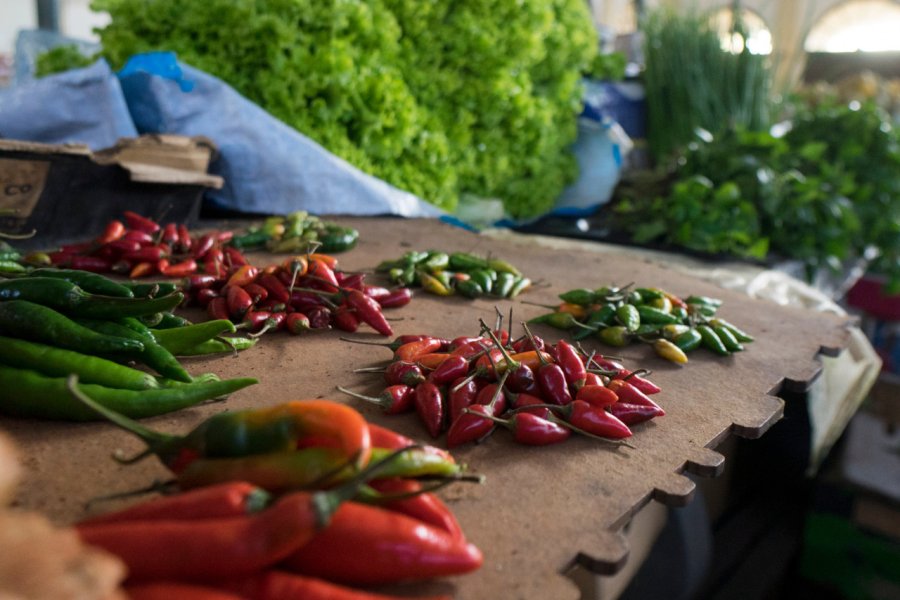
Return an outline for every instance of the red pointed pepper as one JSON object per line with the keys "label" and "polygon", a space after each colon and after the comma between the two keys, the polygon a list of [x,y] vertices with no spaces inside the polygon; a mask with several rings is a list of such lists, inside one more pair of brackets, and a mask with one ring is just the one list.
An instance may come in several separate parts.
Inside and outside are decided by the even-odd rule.
{"label": "red pointed pepper", "polygon": [[393,335],[393,331],[390,325],[382,313],[378,302],[358,290],[348,290],[346,297],[347,304],[355,310],[361,320],[383,335]]}
{"label": "red pointed pepper", "polygon": [[444,401],[443,394],[438,386],[428,381],[426,381],[414,387],[415,391],[414,403],[417,414],[429,433],[432,437],[438,437],[443,429],[444,415],[446,406]]}

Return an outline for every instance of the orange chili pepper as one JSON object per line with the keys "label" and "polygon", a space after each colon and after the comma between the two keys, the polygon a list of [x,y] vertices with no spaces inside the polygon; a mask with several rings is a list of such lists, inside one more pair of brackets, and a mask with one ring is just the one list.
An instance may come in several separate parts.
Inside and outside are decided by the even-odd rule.
{"label": "orange chili pepper", "polygon": [[433,370],[435,369],[451,356],[449,353],[428,353],[430,354],[425,354],[418,357],[415,362],[424,369]]}
{"label": "orange chili pepper", "polygon": [[428,338],[420,340],[413,341],[401,345],[395,350],[394,357],[405,362],[415,362],[419,357],[438,351],[443,345],[443,340],[436,338]]}
{"label": "orange chili pepper", "polygon": [[254,281],[258,273],[258,268],[251,265],[242,265],[230,276],[226,285],[242,287],[245,285]]}
{"label": "orange chili pepper", "polygon": [[587,316],[587,307],[571,303],[563,302],[557,307],[556,312],[568,313],[577,318],[583,318]]}
{"label": "orange chili pepper", "polygon": [[337,268],[338,263],[338,259],[336,257],[326,254],[316,253],[312,253],[308,256],[310,260],[316,260],[324,263],[333,270]]}

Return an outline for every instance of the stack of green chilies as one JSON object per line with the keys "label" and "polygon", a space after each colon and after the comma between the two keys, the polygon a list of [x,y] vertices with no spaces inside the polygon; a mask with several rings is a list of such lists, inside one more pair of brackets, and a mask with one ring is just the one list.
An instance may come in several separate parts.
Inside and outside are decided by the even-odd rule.
{"label": "stack of green chilies", "polygon": [[234,325],[224,320],[190,324],[172,312],[185,298],[175,284],[165,282],[150,284],[121,283],[87,271],[43,268],[31,270],[18,277],[0,280],[0,413],[21,417],[84,421],[98,419],[98,415],[74,399],[66,384],[68,376],[75,374],[83,391],[105,406],[133,418],[150,417],[174,411],[229,394],[257,382],[252,378],[221,379],[210,373],[193,378],[175,356],[204,354],[233,348],[217,336],[234,331]]}

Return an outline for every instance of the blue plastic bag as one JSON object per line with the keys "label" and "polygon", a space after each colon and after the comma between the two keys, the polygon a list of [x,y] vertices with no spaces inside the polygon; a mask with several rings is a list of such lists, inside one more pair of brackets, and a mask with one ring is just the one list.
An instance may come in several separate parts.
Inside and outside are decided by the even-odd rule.
{"label": "blue plastic bag", "polygon": [[219,156],[211,165],[211,171],[223,177],[226,183],[222,189],[209,191],[206,196],[216,207],[240,212],[284,214],[303,209],[316,214],[393,215],[408,217],[431,217],[445,214],[441,210],[408,193],[361,171],[271,115],[213,76],[178,62],[173,53],[149,53],[133,57],[120,73],[119,78],[134,122],[141,133],[170,133],[191,136],[206,136],[218,146]]}

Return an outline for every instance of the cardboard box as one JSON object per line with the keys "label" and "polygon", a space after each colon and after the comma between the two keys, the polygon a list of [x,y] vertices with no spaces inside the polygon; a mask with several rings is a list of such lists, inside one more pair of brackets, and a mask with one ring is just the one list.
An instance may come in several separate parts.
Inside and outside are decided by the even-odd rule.
{"label": "cardboard box", "polygon": [[52,145],[0,139],[0,232],[26,235],[33,231],[33,237],[15,242],[17,247],[25,249],[46,248],[70,241],[87,239],[101,232],[107,223],[127,209],[164,222],[193,223],[199,215],[203,191],[208,188],[220,188],[223,182],[222,178],[207,173],[208,166],[215,153],[215,146],[204,138],[164,135],[151,135],[121,140],[114,147],[93,153],[83,145]]}

